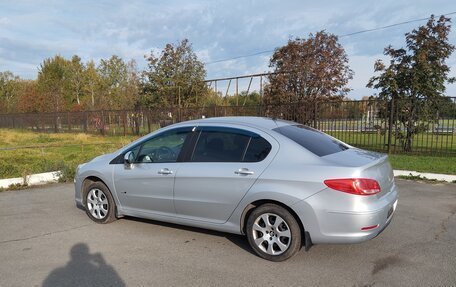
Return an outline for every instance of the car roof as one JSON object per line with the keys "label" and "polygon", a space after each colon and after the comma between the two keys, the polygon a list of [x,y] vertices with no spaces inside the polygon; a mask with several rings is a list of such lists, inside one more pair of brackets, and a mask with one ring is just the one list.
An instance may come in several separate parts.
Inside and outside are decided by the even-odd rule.
{"label": "car roof", "polygon": [[263,129],[271,130],[282,126],[291,125],[295,125],[298,123],[283,120],[279,119],[275,119],[266,117],[234,116],[236,117],[216,117],[200,119],[182,122],[172,126],[177,126],[189,124],[196,124],[194,125],[203,124],[229,124],[249,126],[258,128]]}

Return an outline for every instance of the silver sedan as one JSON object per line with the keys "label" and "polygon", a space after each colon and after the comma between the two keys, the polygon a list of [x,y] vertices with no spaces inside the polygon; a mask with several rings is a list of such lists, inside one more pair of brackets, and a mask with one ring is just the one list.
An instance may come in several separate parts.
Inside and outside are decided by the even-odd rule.
{"label": "silver sedan", "polygon": [[397,203],[397,193],[392,170],[386,155],[355,148],[319,131],[297,123],[274,119],[253,117],[227,117],[205,119],[183,122],[163,128],[143,137],[113,153],[100,156],[78,167],[75,179],[75,198],[77,206],[85,209],[88,216],[97,223],[107,223],[123,216],[131,216],[245,235],[253,250],[263,258],[274,261],[282,261],[291,257],[303,246],[306,250],[313,244],[332,243],[356,243],[375,238],[391,222]]}

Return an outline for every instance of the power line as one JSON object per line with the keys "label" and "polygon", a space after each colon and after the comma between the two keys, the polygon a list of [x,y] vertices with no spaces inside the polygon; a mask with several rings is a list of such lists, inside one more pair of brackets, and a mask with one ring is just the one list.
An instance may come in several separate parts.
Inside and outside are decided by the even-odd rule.
{"label": "power line", "polygon": [[[431,17],[427,17],[425,18],[415,19],[383,26],[370,29],[362,30],[346,34],[341,35],[337,36],[340,38],[347,37],[364,33],[387,29],[393,27],[421,21],[427,20]],[[270,53],[274,52],[274,49],[270,49],[249,54],[237,56],[229,58],[221,59],[207,62],[203,63],[207,65],[210,64],[218,63],[244,58],[246,58],[263,54]],[[443,16],[447,16],[451,15],[456,14],[456,10],[455,12],[451,12],[449,13],[443,14]]]}
{"label": "power line", "polygon": [[[398,23],[396,23],[384,26],[371,29],[368,29],[355,32],[342,35],[339,36],[339,38],[346,37],[363,33],[365,33],[380,30],[402,25],[416,22],[420,22],[426,20],[427,20],[431,17],[425,17],[427,18],[423,18],[406,21]],[[455,12],[447,13],[442,15],[445,16],[456,14],[456,10]]]}

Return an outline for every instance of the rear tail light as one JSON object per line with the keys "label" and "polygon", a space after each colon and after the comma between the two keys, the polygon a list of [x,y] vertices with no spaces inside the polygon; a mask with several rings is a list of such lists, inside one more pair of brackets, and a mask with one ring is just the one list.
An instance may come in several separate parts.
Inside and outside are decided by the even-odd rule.
{"label": "rear tail light", "polygon": [[372,195],[381,192],[380,186],[376,180],[363,178],[349,178],[347,179],[335,179],[325,180],[324,183],[330,188],[340,191],[352,194],[361,195]]}

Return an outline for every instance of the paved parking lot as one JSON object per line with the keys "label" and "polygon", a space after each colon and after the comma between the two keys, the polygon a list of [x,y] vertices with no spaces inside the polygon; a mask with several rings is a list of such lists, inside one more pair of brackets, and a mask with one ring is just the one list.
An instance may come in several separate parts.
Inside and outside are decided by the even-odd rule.
{"label": "paved parking lot", "polygon": [[434,184],[397,180],[400,191],[398,209],[392,223],[380,236],[368,242],[355,245],[315,245],[307,253],[303,250],[296,256],[286,262],[274,263],[263,260],[253,254],[242,236],[233,235],[143,220],[122,219],[108,225],[98,225],[89,220],[85,213],[74,206],[72,184],[58,184],[21,191],[0,192],[0,286],[265,286],[456,286],[456,184]]}

